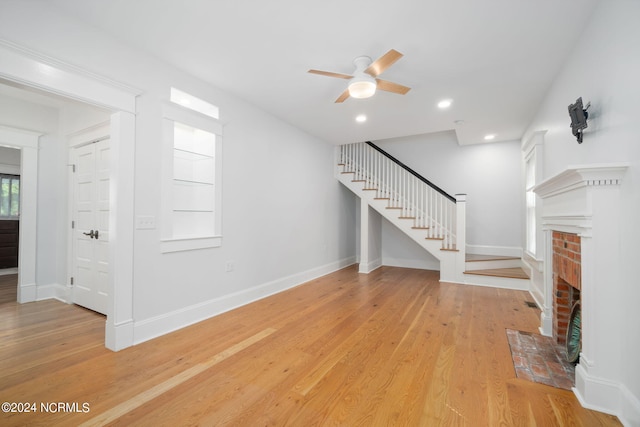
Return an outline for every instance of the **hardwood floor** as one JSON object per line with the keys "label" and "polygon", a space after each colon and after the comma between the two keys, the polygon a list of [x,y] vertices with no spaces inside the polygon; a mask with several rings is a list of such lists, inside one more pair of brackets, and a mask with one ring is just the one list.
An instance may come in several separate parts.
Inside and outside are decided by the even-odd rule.
{"label": "hardwood floor", "polygon": [[[524,304],[530,297],[526,292],[439,283],[437,272],[383,267],[366,276],[359,274],[351,267],[165,336],[116,353],[104,349],[104,316],[53,300],[26,304],[4,304],[0,312],[0,401],[37,403],[37,413],[1,413],[0,425],[162,425],[313,426],[317,425],[494,426],[607,426],[620,425],[615,417],[584,409],[571,392],[515,378],[505,328],[537,332],[539,311]],[[69,406],[46,414],[40,407],[61,401]]]}
{"label": "hardwood floor", "polygon": [[17,300],[17,286],[18,274],[6,274],[4,275],[0,275],[0,304],[9,303],[15,303]]}

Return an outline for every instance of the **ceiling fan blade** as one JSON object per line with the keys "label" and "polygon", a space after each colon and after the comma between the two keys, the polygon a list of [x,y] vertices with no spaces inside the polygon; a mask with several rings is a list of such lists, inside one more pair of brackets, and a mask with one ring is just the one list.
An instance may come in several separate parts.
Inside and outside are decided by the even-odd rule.
{"label": "ceiling fan blade", "polygon": [[385,91],[405,95],[411,88],[392,82],[379,79],[376,79],[377,85],[377,89]]}
{"label": "ceiling fan blade", "polygon": [[335,103],[341,103],[345,101],[350,96],[347,88],[336,100]]}
{"label": "ceiling fan blade", "polygon": [[373,62],[364,72],[376,78],[379,75],[392,65],[404,55],[393,49],[392,49]]}
{"label": "ceiling fan blade", "polygon": [[354,77],[353,76],[339,73],[330,72],[318,70],[311,69],[307,71],[309,73],[326,76],[330,77],[346,79],[350,79]]}

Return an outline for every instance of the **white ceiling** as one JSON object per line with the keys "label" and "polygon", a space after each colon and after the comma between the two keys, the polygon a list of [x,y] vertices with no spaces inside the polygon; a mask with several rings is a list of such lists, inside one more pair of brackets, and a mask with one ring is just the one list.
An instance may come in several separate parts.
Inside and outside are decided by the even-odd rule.
{"label": "white ceiling", "polygon": [[[496,141],[519,139],[530,122],[550,84],[577,40],[597,0],[327,0],[319,1],[291,0],[49,0],[48,2],[136,47],[140,48],[218,87],[231,92],[313,135],[335,144],[436,132],[455,129],[461,144],[480,143],[486,133],[496,133]],[[357,56],[366,55],[375,59],[392,48],[406,55],[380,77],[413,88],[404,96],[379,91],[372,99],[350,99],[340,105],[333,102],[345,88],[347,81],[309,74],[307,70],[312,68],[349,74],[353,71],[352,61]],[[453,99],[453,105],[446,111],[437,110],[436,103],[443,98]],[[362,112],[369,117],[366,123],[358,125],[353,118]]]}

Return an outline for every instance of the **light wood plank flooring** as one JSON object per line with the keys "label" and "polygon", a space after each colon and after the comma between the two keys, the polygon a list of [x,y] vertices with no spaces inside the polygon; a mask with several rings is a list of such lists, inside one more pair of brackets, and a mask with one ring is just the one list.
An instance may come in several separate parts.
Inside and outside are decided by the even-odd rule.
{"label": "light wood plank flooring", "polygon": [[0,304],[7,303],[15,303],[17,300],[17,284],[18,274],[9,274],[7,275],[0,275]]}
{"label": "light wood plank flooring", "polygon": [[353,266],[298,287],[140,345],[115,353],[103,349],[104,317],[78,307],[54,301],[3,305],[0,314],[0,398],[1,402],[69,403],[73,412],[34,413],[0,413],[0,425],[115,425],[172,426],[185,425],[286,426],[379,426],[383,425],[468,426],[618,426],[617,418],[582,408],[571,392],[515,378],[505,328],[537,332],[540,312],[524,304],[530,297],[526,292],[438,283],[438,272],[384,267],[368,275],[359,274]]}

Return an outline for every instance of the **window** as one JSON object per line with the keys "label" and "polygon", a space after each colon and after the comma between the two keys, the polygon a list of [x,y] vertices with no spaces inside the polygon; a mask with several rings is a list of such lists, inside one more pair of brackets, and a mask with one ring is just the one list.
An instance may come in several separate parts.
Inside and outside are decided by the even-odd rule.
{"label": "window", "polygon": [[175,103],[189,109],[200,113],[215,119],[219,119],[219,111],[218,107],[196,97],[175,88],[171,88],[170,98],[171,102]]}
{"label": "window", "polygon": [[532,259],[540,261],[537,252],[540,248],[543,237],[541,225],[541,205],[536,194],[533,190],[543,176],[544,146],[544,138],[547,131],[536,131],[524,142],[522,147],[523,157],[523,165],[524,179],[526,227],[525,232],[526,241],[524,247],[525,251]]}
{"label": "window", "polygon": [[536,251],[536,195],[533,189],[536,183],[536,159],[535,150],[526,158],[525,169],[526,176],[525,179],[526,201],[526,248],[529,253],[535,255]]}
{"label": "window", "polygon": [[0,218],[7,219],[18,219],[20,212],[20,176],[15,175],[0,174]]}
{"label": "window", "polygon": [[172,89],[170,101],[179,105],[169,104],[164,105],[164,146],[163,193],[162,252],[171,252],[221,246],[221,160],[222,128],[217,119],[218,111],[217,107],[183,92]]}

